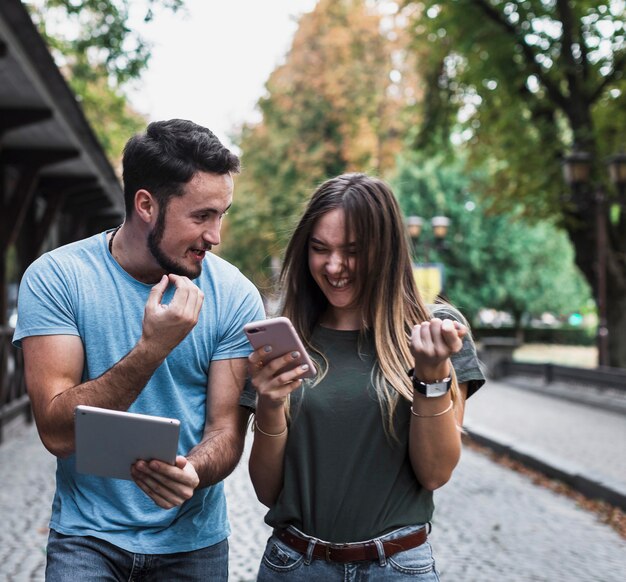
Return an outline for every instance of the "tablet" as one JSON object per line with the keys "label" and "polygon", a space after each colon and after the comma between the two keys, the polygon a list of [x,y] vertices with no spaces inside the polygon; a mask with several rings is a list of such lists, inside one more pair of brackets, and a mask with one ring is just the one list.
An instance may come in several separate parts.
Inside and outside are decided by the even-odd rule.
{"label": "tablet", "polygon": [[76,470],[80,473],[120,479],[132,480],[130,469],[133,463],[141,459],[147,460],[158,459],[173,465],[176,459],[180,424],[177,419],[118,411],[83,405],[78,405],[75,410]]}

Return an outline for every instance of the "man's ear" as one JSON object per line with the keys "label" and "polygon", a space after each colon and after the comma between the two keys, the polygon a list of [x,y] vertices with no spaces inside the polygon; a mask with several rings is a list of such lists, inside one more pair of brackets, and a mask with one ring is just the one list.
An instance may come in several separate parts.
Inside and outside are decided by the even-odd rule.
{"label": "man's ear", "polygon": [[140,189],[135,194],[134,205],[135,212],[140,220],[146,223],[149,223],[156,219],[158,215],[158,204],[156,200],[148,190]]}

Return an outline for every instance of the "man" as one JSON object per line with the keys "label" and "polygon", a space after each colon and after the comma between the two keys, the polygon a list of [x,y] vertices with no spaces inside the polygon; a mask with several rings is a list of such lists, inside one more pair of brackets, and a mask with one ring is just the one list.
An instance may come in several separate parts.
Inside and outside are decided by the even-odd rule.
{"label": "man", "polygon": [[[57,485],[52,509],[46,571],[46,580],[227,580],[228,565],[228,524],[222,480],[234,469],[242,453],[247,413],[238,403],[246,375],[246,358],[251,350],[241,326],[264,316],[261,298],[252,284],[233,266],[207,251],[220,242],[220,226],[233,198],[233,173],[239,172],[239,161],[209,130],[185,120],[150,123],[145,133],[131,138],[124,149],[123,163],[126,220],[120,227],[48,252],[30,266],[20,284],[19,315],[13,343],[23,348],[26,381],[39,434],[46,448],[57,457]],[[179,418],[182,427],[175,467],[155,460],[135,462],[132,469],[133,482],[80,474],[75,471],[74,408],[80,404]]]}

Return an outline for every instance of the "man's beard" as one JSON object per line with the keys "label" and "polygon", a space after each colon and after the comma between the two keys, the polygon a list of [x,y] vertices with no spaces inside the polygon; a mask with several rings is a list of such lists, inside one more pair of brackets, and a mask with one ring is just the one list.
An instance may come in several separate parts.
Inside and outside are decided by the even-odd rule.
{"label": "man's beard", "polygon": [[162,250],[160,246],[164,235],[165,225],[165,217],[167,209],[167,203],[162,203],[159,208],[159,212],[155,226],[150,233],[148,237],[148,247],[151,253],[161,268],[168,274],[174,274],[187,277],[193,279],[199,276],[202,270],[202,265],[200,262],[197,267],[193,269],[180,264],[166,255]]}

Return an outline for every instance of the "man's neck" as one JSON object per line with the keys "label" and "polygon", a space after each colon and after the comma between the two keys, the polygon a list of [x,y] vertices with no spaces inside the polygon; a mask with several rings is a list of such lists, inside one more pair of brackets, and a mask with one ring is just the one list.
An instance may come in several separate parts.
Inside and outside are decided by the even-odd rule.
{"label": "man's neck", "polygon": [[163,269],[158,265],[148,250],[145,234],[136,230],[130,223],[126,222],[109,234],[108,245],[112,256],[121,267],[133,278],[145,284],[157,284],[164,273]]}

